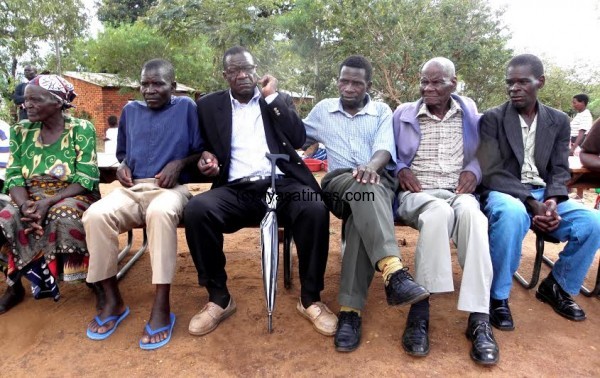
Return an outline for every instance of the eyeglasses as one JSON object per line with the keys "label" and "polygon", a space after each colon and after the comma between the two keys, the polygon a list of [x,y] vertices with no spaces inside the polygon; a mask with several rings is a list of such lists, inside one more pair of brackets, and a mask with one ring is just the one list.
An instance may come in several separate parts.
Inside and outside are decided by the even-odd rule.
{"label": "eyeglasses", "polygon": [[226,75],[227,76],[232,78],[236,77],[242,72],[244,72],[247,76],[254,75],[256,72],[256,65],[248,65],[246,66],[230,66],[224,71]]}

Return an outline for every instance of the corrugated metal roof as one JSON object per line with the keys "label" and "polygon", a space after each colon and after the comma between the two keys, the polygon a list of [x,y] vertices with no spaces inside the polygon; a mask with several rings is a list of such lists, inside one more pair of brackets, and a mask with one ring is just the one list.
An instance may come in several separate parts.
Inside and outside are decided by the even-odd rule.
{"label": "corrugated metal roof", "polygon": [[[116,88],[127,87],[135,89],[139,89],[139,82],[131,79],[122,77],[116,74],[83,72],[65,71],[63,75],[87,82],[102,87],[112,87]],[[195,89],[177,82],[176,92],[184,92],[188,93],[195,92]]]}

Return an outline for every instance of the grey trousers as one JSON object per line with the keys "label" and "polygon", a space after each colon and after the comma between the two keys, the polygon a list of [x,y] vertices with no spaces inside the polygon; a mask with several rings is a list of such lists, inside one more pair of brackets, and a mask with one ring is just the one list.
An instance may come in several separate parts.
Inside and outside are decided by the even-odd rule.
{"label": "grey trousers", "polygon": [[381,184],[365,184],[357,182],[352,176],[352,169],[340,169],[329,173],[323,178],[321,183],[324,193],[324,201],[334,215],[345,220],[344,232],[346,245],[342,261],[342,267],[340,289],[338,299],[339,305],[360,309],[364,308],[370,284],[375,272],[377,262],[385,257],[392,256],[400,257],[399,247],[395,238],[392,208],[392,204],[396,182],[387,172],[381,174]]}
{"label": "grey trousers", "polygon": [[419,193],[399,192],[399,207],[397,213],[401,221],[420,232],[415,253],[415,281],[422,285],[431,293],[450,292],[454,290],[449,240],[451,239],[457,247],[458,261],[463,271],[457,308],[462,311],[488,313],[491,284],[493,273],[488,238],[488,220],[481,211],[478,200],[471,194],[455,194],[447,190],[437,189],[435,190],[425,190]]}

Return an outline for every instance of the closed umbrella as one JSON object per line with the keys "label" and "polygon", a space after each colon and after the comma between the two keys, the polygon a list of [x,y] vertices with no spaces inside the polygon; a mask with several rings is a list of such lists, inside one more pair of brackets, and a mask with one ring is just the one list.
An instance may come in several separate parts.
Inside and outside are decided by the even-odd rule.
{"label": "closed umbrella", "polygon": [[276,162],[279,158],[289,162],[289,156],[282,154],[273,154],[267,153],[266,156],[271,162],[271,187],[267,188],[266,199],[267,211],[260,224],[263,282],[265,293],[268,317],[268,332],[272,333],[272,316],[274,309],[277,286],[278,260],[279,256],[278,245],[278,225],[276,212],[277,204],[277,199],[275,183],[276,179]]}

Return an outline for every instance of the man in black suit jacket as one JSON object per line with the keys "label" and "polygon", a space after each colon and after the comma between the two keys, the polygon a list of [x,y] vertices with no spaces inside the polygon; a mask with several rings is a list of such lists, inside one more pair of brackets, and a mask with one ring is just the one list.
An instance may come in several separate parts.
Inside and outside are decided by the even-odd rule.
{"label": "man in black suit jacket", "polygon": [[[24,106],[25,99],[24,95],[25,87],[27,86],[28,82],[24,83],[21,83],[16,86],[14,91],[13,98],[14,102],[18,109],[18,121],[20,121],[27,118],[27,112]],[[27,64],[24,68],[24,75],[27,80],[30,81],[37,76],[37,69],[33,66]]]}
{"label": "man in black suit jacket", "polygon": [[598,212],[591,211],[578,202],[568,199],[566,183],[570,176],[568,160],[569,150],[569,119],[564,113],[544,105],[537,100],[537,91],[544,86],[545,78],[542,63],[535,55],[525,54],[514,57],[508,64],[506,75],[506,85],[510,101],[486,112],[480,120],[480,142],[478,157],[483,173],[481,188],[484,211],[489,220],[490,250],[493,268],[493,280],[491,289],[490,318],[492,325],[502,330],[513,330],[514,325],[508,303],[513,276],[520,262],[522,242],[530,226],[567,243],[548,277],[539,286],[535,296],[541,301],[549,303],[558,314],[571,320],[580,321],[585,319],[585,313],[575,302],[571,296],[577,294],[600,243],[600,216]]}
{"label": "man in black suit jacket", "polygon": [[223,244],[223,233],[232,233],[244,227],[258,225],[266,213],[265,196],[271,181],[271,165],[264,153],[287,154],[290,158],[289,162],[278,160],[276,191],[280,195],[277,210],[278,221],[291,229],[298,250],[301,292],[297,307],[298,311],[311,322],[317,331],[326,335],[334,335],[338,318],[321,302],[320,293],[324,287],[324,276],[328,254],[329,232],[329,213],[320,196],[320,187],[295,150],[305,143],[306,136],[304,126],[289,96],[277,92],[277,80],[268,74],[258,79],[252,55],[242,47],[233,47],[225,52],[223,59],[223,75],[231,89],[213,93],[203,97],[197,102],[200,130],[205,142],[205,151],[198,164],[200,172],[215,179],[211,190],[196,196],[189,202],[184,214],[187,241],[198,272],[199,283],[207,287],[210,302],[190,321],[189,332],[194,335],[204,335],[215,329],[221,321],[236,311],[236,305],[227,288]]}

